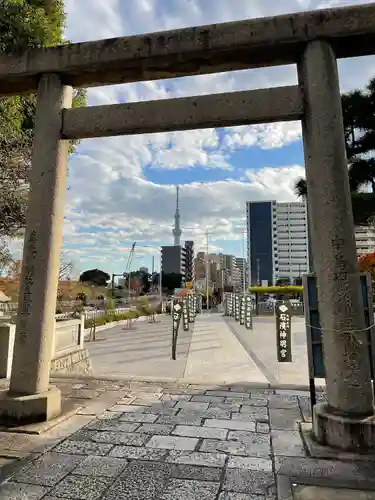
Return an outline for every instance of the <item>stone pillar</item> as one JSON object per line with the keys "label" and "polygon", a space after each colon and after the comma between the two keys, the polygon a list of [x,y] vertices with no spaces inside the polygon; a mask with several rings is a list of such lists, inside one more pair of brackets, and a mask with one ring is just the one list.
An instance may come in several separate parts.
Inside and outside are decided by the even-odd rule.
{"label": "stone pillar", "polygon": [[356,255],[356,249],[345,145],[341,101],[336,58],[330,45],[324,41],[314,41],[307,46],[298,67],[299,80],[304,102],[303,130],[310,224],[315,270],[317,275],[320,316],[322,324],[328,405],[316,405],[314,413],[314,434],[319,442],[344,449],[356,449],[362,446],[373,446],[375,442],[370,435],[373,431],[366,425],[366,430],[361,428],[365,417],[373,415],[373,402],[368,349],[366,343],[365,322]]}
{"label": "stone pillar", "polygon": [[49,386],[49,377],[53,336],[55,325],[55,313],[64,210],[69,142],[61,140],[62,110],[72,106],[72,88],[63,85],[58,75],[54,74],[41,75],[38,87],[35,132],[33,145],[29,203],[24,243],[18,315],[16,329],[13,366],[9,392],[0,402],[0,419],[5,420],[29,421],[45,420],[56,416],[61,410],[61,398],[59,390]]}

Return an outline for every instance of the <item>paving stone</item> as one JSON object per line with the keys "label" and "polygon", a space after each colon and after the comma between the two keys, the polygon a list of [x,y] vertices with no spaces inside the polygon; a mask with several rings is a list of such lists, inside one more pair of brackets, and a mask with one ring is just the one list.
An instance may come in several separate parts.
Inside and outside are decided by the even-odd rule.
{"label": "paving stone", "polygon": [[225,398],[223,397],[212,396],[206,395],[195,395],[197,396],[193,396],[191,399],[192,402],[201,402],[210,403],[214,405],[214,406],[220,403],[224,402]]}
{"label": "paving stone", "polygon": [[11,450],[15,452],[18,451],[23,452],[32,451],[40,445],[41,445],[41,438],[35,435],[15,433],[0,433],[0,446],[2,450]]}
{"label": "paving stone", "polygon": [[227,438],[229,442],[234,441],[240,443],[244,446],[245,454],[251,456],[261,456],[268,457],[271,453],[270,443],[271,441],[269,435],[265,435],[244,431],[230,431]]}
{"label": "paving stone", "polygon": [[48,493],[49,489],[45,487],[41,486],[26,484],[19,484],[11,482],[0,485],[0,498],[3,500],[41,500]]}
{"label": "paving stone", "polygon": [[171,451],[168,456],[166,461],[172,463],[181,464],[202,466],[215,467],[223,467],[226,459],[226,455],[221,453],[214,453],[192,452],[175,451]]}
{"label": "paving stone", "polygon": [[126,413],[124,412],[131,413],[136,413],[134,412],[142,413],[145,407],[140,405],[122,404],[117,403],[108,410],[111,412],[115,412]]}
{"label": "paving stone", "polygon": [[266,499],[262,494],[262,496],[254,494],[237,493],[231,492],[223,492],[219,495],[218,500],[266,500]]}
{"label": "paving stone", "polygon": [[115,482],[104,495],[101,500],[159,500],[166,486],[166,484],[171,478],[171,471],[168,464],[152,462],[144,462],[136,461],[129,464],[123,473]]}
{"label": "paving stone", "polygon": [[165,436],[160,436],[156,435],[151,437],[146,446],[146,447],[151,448],[158,448],[174,450],[194,450],[198,443],[198,439],[187,437]]}
{"label": "paving stone", "polygon": [[264,389],[258,388],[256,389],[250,389],[250,397],[255,399],[264,398],[268,398],[275,392],[271,389]]}
{"label": "paving stone", "polygon": [[138,428],[140,424],[138,423],[127,422],[117,419],[115,420],[96,420],[88,424],[85,428],[86,430],[107,431],[133,432]]}
{"label": "paving stone", "polygon": [[95,500],[99,499],[105,490],[109,487],[112,482],[110,478],[86,476],[70,475],[61,481],[50,493],[55,496],[77,500]]}
{"label": "paving stone", "polygon": [[312,412],[310,399],[308,397],[308,400],[304,398],[299,398],[299,403],[303,421],[308,422],[312,422]]}
{"label": "paving stone", "polygon": [[152,424],[143,424],[135,431],[138,433],[148,434],[167,435],[171,434],[172,430],[174,429],[174,425],[161,424],[157,424],[156,423]]}
{"label": "paving stone", "polygon": [[131,405],[129,404],[133,403],[136,398],[133,396],[127,396],[117,401],[117,404],[124,405]]}
{"label": "paving stone", "polygon": [[240,408],[242,404],[242,402],[237,400],[237,401],[218,403],[216,403],[210,404],[209,409],[218,408],[225,410],[229,412],[239,411]]}
{"label": "paving stone", "polygon": [[264,422],[257,422],[256,425],[256,431],[257,433],[268,434],[270,431],[270,427],[268,423]]}
{"label": "paving stone", "polygon": [[201,425],[203,420],[202,418],[199,418],[194,415],[196,414],[187,414],[183,415],[179,414],[180,415],[172,416],[162,415],[158,418],[157,423],[162,424],[176,425],[180,424],[185,425]]}
{"label": "paving stone", "polygon": [[206,410],[196,411],[191,411],[186,409],[182,409],[178,415],[179,416],[189,416],[192,418],[212,418],[231,419],[231,411],[220,408],[212,407]]}
{"label": "paving stone", "polygon": [[374,464],[370,462],[355,461],[351,460],[318,459],[314,459],[310,457],[275,457],[275,470],[277,474],[298,478],[300,483],[306,480],[311,482],[311,478],[314,478],[315,485],[327,478],[333,483],[339,483],[344,481],[347,486],[351,485],[365,484],[367,489],[375,490]]}
{"label": "paving stone", "polygon": [[216,419],[206,419],[203,426],[209,427],[226,429],[233,430],[242,430],[255,431],[255,422],[251,421],[230,420]]}
{"label": "paving stone", "polygon": [[260,457],[238,457],[240,456],[233,457],[232,455],[229,459],[227,466],[228,469],[242,469],[256,471],[268,472],[272,472],[272,460]]}
{"label": "paving stone", "polygon": [[154,423],[160,415],[152,414],[128,413],[123,413],[119,419],[121,421],[129,422],[150,423]]}
{"label": "paving stone", "polygon": [[192,479],[202,481],[211,481],[216,482],[221,481],[222,469],[217,467],[199,466],[179,464],[170,464],[172,476],[176,478],[183,479]]}
{"label": "paving stone", "polygon": [[182,401],[178,401],[176,405],[176,408],[180,408],[185,410],[193,412],[198,411],[207,410],[209,406],[209,402],[200,402]]}
{"label": "paving stone", "polygon": [[221,397],[230,398],[231,400],[236,399],[245,400],[250,398],[250,394],[249,393],[241,392],[224,391],[220,390],[222,391],[206,391],[205,395]]}
{"label": "paving stone", "polygon": [[143,460],[149,460],[154,461],[163,460],[167,455],[167,450],[161,449],[156,449],[140,447],[130,446],[115,446],[109,454],[110,457]]}
{"label": "paving stone", "polygon": [[97,443],[89,441],[78,441],[66,440],[58,445],[52,450],[57,453],[62,453],[76,455],[97,455],[104,456],[113,448],[112,444]]}
{"label": "paving stone", "polygon": [[159,403],[160,405],[162,395],[161,393],[159,394],[144,394],[141,396],[135,398],[133,402],[134,405],[150,405]]}
{"label": "paving stone", "polygon": [[109,457],[93,456],[88,456],[84,461],[80,463],[78,467],[74,469],[73,474],[80,475],[94,476],[113,477],[117,477],[124,469],[128,464],[127,460]]}
{"label": "paving stone", "polygon": [[293,395],[286,395],[274,394],[270,396],[269,401],[269,407],[271,408],[290,409],[299,408],[299,404],[297,396]]}
{"label": "paving stone", "polygon": [[232,384],[229,388],[229,392],[242,392],[249,393],[251,392],[251,388],[249,385],[245,384],[235,383],[237,384]]}
{"label": "paving stone", "polygon": [[232,419],[243,420],[268,420],[268,411],[267,407],[258,407],[246,406],[242,406],[240,412],[241,413],[235,413],[237,412],[232,413]]}
{"label": "paving stone", "polygon": [[179,411],[179,409],[177,408],[165,407],[164,409],[163,407],[155,408],[149,407],[145,407],[145,409],[143,413],[148,414],[164,416],[175,416]]}
{"label": "paving stone", "polygon": [[22,470],[12,477],[12,482],[18,482],[51,487],[55,485],[68,474],[78,465],[82,462],[84,458],[71,455],[60,454],[52,452],[48,452],[25,466]]}
{"label": "paving stone", "polygon": [[228,431],[224,429],[218,429],[206,427],[192,426],[178,425],[174,430],[172,434],[174,435],[181,436],[201,438],[207,438],[225,440],[227,436]]}
{"label": "paving stone", "polygon": [[67,439],[75,441],[91,441],[92,436],[94,435],[96,431],[93,431],[85,429],[81,429],[76,432],[68,437]]}
{"label": "paving stone", "polygon": [[204,439],[202,443],[199,448],[199,451],[203,452],[216,453],[225,453],[230,455],[251,456],[256,456],[255,452],[249,449],[250,447],[243,444],[239,442],[233,441],[226,441],[210,439]]}
{"label": "paving stone", "polygon": [[173,479],[168,484],[164,493],[160,498],[163,500],[216,500],[220,485],[218,482],[204,482],[193,480],[185,480]]}
{"label": "paving stone", "polygon": [[[277,395],[287,396],[298,397],[309,397],[309,391],[296,390],[288,389],[277,389],[273,392]],[[319,392],[321,391],[316,391]]]}
{"label": "paving stone", "polygon": [[143,446],[150,438],[148,434],[135,433],[115,432],[105,431],[95,432],[92,437],[92,441],[99,443],[107,443],[117,445],[122,445]]}
{"label": "paving stone", "polygon": [[233,492],[262,495],[270,494],[270,490],[275,489],[275,479],[273,473],[253,470],[237,469],[227,469],[226,472],[223,487],[224,490]]}
{"label": "paving stone", "polygon": [[96,390],[88,389],[79,389],[75,390],[73,389],[68,396],[69,399],[93,399],[98,396],[98,392]]}
{"label": "paving stone", "polygon": [[297,431],[284,431],[273,430],[271,433],[273,449],[275,455],[280,456],[306,456],[306,452],[304,448],[302,439],[300,433]]}
{"label": "paving stone", "polygon": [[164,394],[161,399],[163,402],[176,401],[190,401],[192,398],[192,396],[188,394],[183,393],[179,394],[175,394],[167,393],[168,394]]}
{"label": "paving stone", "polygon": [[113,420],[118,419],[121,415],[123,413],[109,410],[104,411],[104,412],[97,416],[98,419]]}
{"label": "paving stone", "polygon": [[256,399],[251,399],[243,401],[243,405],[247,406],[264,407],[268,406],[269,400],[265,398],[254,398]]}
{"label": "paving stone", "polygon": [[143,413],[148,413],[161,414],[164,412],[173,408],[175,408],[177,401],[166,401],[162,402],[154,403],[153,404],[145,406],[144,409]]}
{"label": "paving stone", "polygon": [[295,430],[298,428],[298,424],[301,420],[301,414],[299,410],[295,409],[282,409],[270,408],[269,411],[270,415],[270,419],[271,429],[280,430]]}

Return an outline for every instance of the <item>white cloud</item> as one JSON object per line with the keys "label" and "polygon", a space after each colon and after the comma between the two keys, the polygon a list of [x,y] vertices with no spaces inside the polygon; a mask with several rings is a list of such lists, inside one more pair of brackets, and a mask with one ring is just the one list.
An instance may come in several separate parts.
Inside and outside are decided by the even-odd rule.
{"label": "white cloud", "polygon": [[[135,240],[145,242],[170,243],[175,199],[174,186],[149,182],[145,177],[145,166],[150,167],[155,175],[169,173],[173,170],[189,169],[191,175],[198,166],[207,169],[209,180],[217,171],[226,172],[228,179],[202,184],[195,182],[183,186],[181,192],[182,226],[196,227],[198,231],[184,230],[184,239],[193,238],[202,248],[205,240],[202,230],[205,226],[212,230],[211,243],[213,250],[216,240],[229,240],[239,238],[238,228],[244,227],[245,202],[249,200],[264,199],[294,200],[293,184],[303,173],[303,167],[298,165],[274,168],[265,166],[257,171],[247,169],[239,172],[234,157],[240,149],[258,147],[265,151],[282,147],[299,140],[301,136],[301,124],[293,122],[221,129],[220,133],[214,129],[138,136],[109,138],[83,141],[71,159],[64,237],[65,246],[77,262],[79,268],[101,263],[108,270],[122,268],[128,254],[119,251],[122,246]],[[83,41],[257,17],[267,16],[309,9],[372,2],[332,0],[285,0],[279,3],[272,0],[143,0],[64,0],[68,15],[66,37],[73,41]],[[297,79],[295,66],[286,66],[115,86],[90,89],[88,93],[88,105],[93,105],[141,101],[296,84]],[[339,62],[342,91],[364,86],[375,71],[375,58],[360,58]],[[142,253],[151,253],[152,249],[138,249]]]}

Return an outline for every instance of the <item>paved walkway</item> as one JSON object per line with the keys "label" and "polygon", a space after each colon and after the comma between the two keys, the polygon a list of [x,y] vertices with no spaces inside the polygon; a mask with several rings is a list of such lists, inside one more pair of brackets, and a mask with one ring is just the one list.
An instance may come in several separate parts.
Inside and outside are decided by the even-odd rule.
{"label": "paved walkway", "polygon": [[[18,437],[29,443],[23,463],[0,469],[3,481],[0,485],[0,499],[5,500],[121,500],[271,500],[342,499],[373,500],[375,492],[375,463],[362,456],[332,453],[308,443],[308,431],[301,437],[300,426],[307,426],[310,418],[308,393],[300,391],[264,388],[251,385],[191,385],[180,383],[141,382],[136,380],[107,382],[103,380],[55,379],[69,400],[68,392],[81,402],[90,397],[78,412],[62,423],[40,435],[19,434],[2,432],[0,438],[0,455],[9,457],[11,440]],[[359,487],[373,491],[365,493],[356,491]],[[324,394],[319,392],[319,399],[324,400]],[[320,458],[311,458],[311,453]]]}
{"label": "paved walkway", "polygon": [[305,322],[304,318],[298,317],[292,317],[291,336],[292,334],[292,363],[278,363],[277,359],[276,338],[276,321],[274,317],[255,317],[253,323],[253,330],[248,330],[237,322],[232,318],[225,318],[229,327],[268,382],[272,384],[279,383],[290,383],[308,385],[309,382]]}
{"label": "paved walkway", "polygon": [[189,354],[184,375],[186,379],[193,378],[204,381],[211,380],[219,380],[226,383],[253,382],[267,383],[267,380],[265,376],[249,355],[227,323],[223,319],[221,314],[211,313],[199,315],[196,319]]}
{"label": "paved walkway", "polygon": [[186,333],[180,328],[176,362],[171,359],[172,325],[171,316],[164,316],[155,323],[141,322],[134,321],[132,329],[128,329],[124,326],[119,326],[96,333],[96,342],[86,342],[85,346],[88,348],[93,365],[95,376],[106,375],[121,376],[125,375],[176,377],[183,377],[189,351],[192,334],[192,329]]}
{"label": "paved walkway", "polygon": [[209,381],[227,383],[250,382],[268,382],[267,377],[254,361],[235,333],[224,320],[221,314],[199,314],[194,323],[190,325],[190,330],[186,333],[180,325],[177,346],[177,360],[171,360],[172,322],[170,317],[166,316],[156,323],[140,322],[135,324],[130,330],[123,326],[118,326],[98,333],[96,342],[87,342],[86,346],[89,351],[95,375],[131,376],[168,377],[179,378],[184,380]]}

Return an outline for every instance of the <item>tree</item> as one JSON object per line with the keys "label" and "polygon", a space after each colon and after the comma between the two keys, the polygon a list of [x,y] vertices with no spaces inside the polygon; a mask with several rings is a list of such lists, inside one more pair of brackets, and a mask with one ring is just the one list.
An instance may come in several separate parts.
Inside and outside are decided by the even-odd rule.
{"label": "tree", "polygon": [[358,257],[358,261],[359,267],[361,272],[367,272],[371,274],[373,281],[375,277],[375,252],[371,252],[373,253],[363,254]]}
{"label": "tree", "polygon": [[0,241],[0,276],[4,274],[4,272],[8,270],[13,261],[12,255],[10,251],[5,243]]}
{"label": "tree", "polygon": [[83,272],[80,276],[79,281],[83,283],[88,283],[92,285],[101,286],[106,286],[108,281],[110,280],[110,275],[107,273],[101,270],[97,269],[93,269]]}
{"label": "tree", "polygon": [[59,277],[59,281],[70,279],[74,266],[74,264],[72,260],[68,258],[68,257],[65,252],[62,252],[60,258]]}
{"label": "tree", "polygon": [[[349,177],[353,210],[354,221],[356,225],[367,225],[375,215],[375,161],[373,157],[375,150],[375,78],[373,78],[363,91],[358,90],[342,95],[342,101],[343,117],[345,141],[349,172]],[[300,197],[307,197],[307,188],[305,179],[299,179],[295,185],[295,192]],[[372,187],[373,193],[363,193],[359,190],[368,184]]]}
{"label": "tree", "polygon": [[151,275],[148,273],[140,270],[139,277],[142,289],[142,292],[145,294],[149,293],[151,286]]}
{"label": "tree", "polygon": [[182,283],[182,278],[183,278],[182,274],[172,273],[162,273],[162,286],[170,291],[172,291],[176,288],[180,288]]}
{"label": "tree", "polygon": [[[28,196],[28,177],[31,160],[31,148],[33,136],[36,101],[35,95],[6,98],[0,98],[0,236],[16,236],[25,228]],[[33,48],[53,46],[58,44],[69,43],[64,40],[63,34],[65,19],[63,0],[11,0],[0,2],[0,55],[13,53],[19,54]],[[84,105],[86,101],[85,96],[85,91],[80,89],[74,93],[73,107]],[[73,151],[76,143],[71,143],[71,151]]]}

